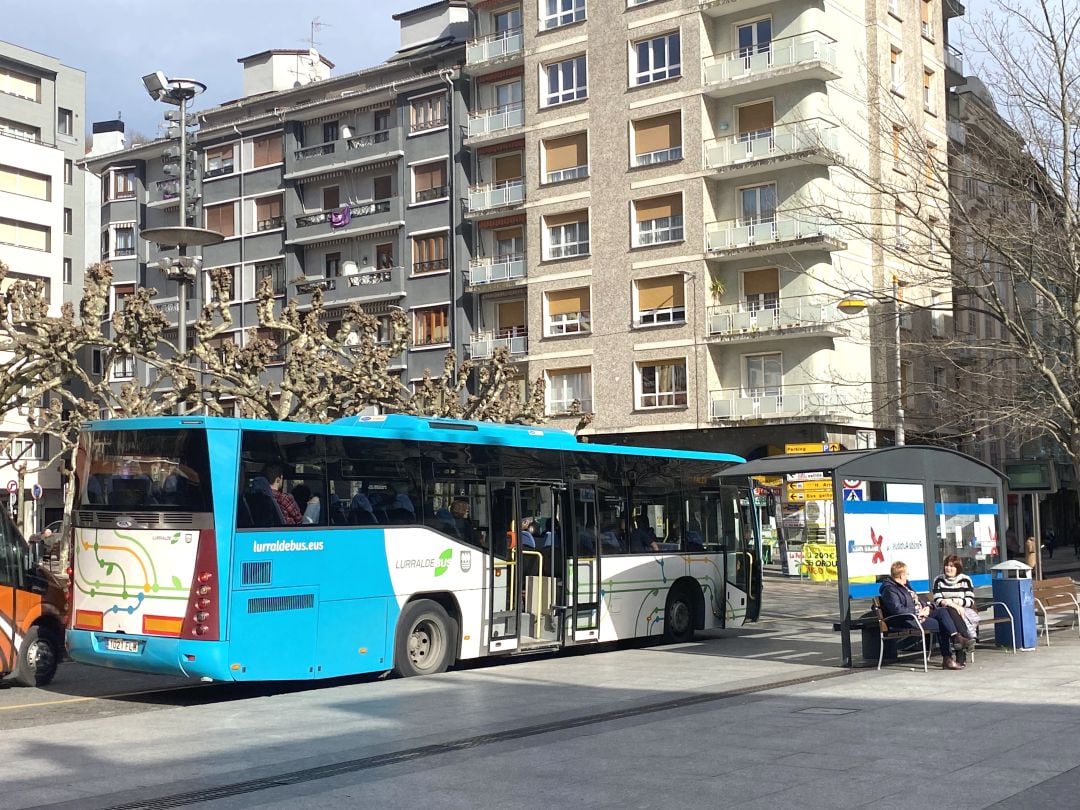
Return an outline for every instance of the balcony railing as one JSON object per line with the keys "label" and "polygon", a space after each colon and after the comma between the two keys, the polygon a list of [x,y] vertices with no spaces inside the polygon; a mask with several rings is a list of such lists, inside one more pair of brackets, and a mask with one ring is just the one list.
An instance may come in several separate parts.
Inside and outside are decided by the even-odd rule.
{"label": "balcony railing", "polygon": [[839,127],[822,119],[812,119],[788,124],[779,124],[772,127],[719,139],[706,145],[706,164],[709,169],[723,169],[750,162],[816,151],[836,152],[838,145]]}
{"label": "balcony railing", "polygon": [[471,66],[513,56],[522,52],[523,48],[523,32],[521,27],[501,31],[471,40],[467,45],[466,58],[466,64]]}
{"label": "balcony railing", "polygon": [[390,135],[389,130],[380,130],[351,137],[346,140],[347,149],[351,150],[362,149],[374,146],[380,143],[385,143],[389,141]]}
{"label": "balcony railing", "polygon": [[838,413],[863,415],[866,408],[857,391],[845,391],[828,384],[786,385],[753,389],[721,389],[710,392],[710,419],[729,421],[795,417],[827,417]]}
{"label": "balcony railing", "polygon": [[964,72],[963,56],[961,52],[951,45],[947,45],[944,51],[944,61],[946,68],[962,76]]}
{"label": "balcony railing", "polygon": [[492,357],[496,349],[505,348],[512,355],[519,355],[527,353],[527,328],[523,326],[515,326],[488,332],[477,333],[472,336],[469,346],[469,357],[482,359]]}
{"label": "balcony railing", "polygon": [[295,281],[298,295],[309,295],[317,288],[323,290],[323,301],[328,304],[339,304],[356,299],[367,299],[385,297],[399,297],[404,294],[404,269],[399,266],[385,268],[363,268],[354,273],[328,278],[305,278]]}
{"label": "balcony railing", "polygon": [[773,40],[768,43],[738,49],[708,57],[704,60],[705,84],[715,84],[762,75],[784,68],[814,62],[822,62],[832,65],[836,64],[836,42],[820,32],[811,32],[791,37]]}
{"label": "balcony railing", "polygon": [[277,216],[257,221],[256,228],[258,232],[270,230],[283,227],[284,223],[284,217],[280,216]]}
{"label": "balcony railing", "polygon": [[473,285],[481,285],[522,279],[526,278],[526,266],[523,253],[492,258],[476,259],[470,262],[468,274],[468,282]]}
{"label": "balcony railing", "polygon": [[296,150],[295,157],[297,161],[301,161],[305,159],[333,154],[335,150],[335,141],[331,141],[317,145],[303,148]]}
{"label": "balcony railing", "polygon": [[158,180],[155,185],[157,192],[159,198],[165,200],[175,199],[179,197],[179,181],[175,179]]}
{"label": "balcony railing", "polygon": [[232,161],[220,165],[211,167],[207,167],[203,174],[203,178],[212,178],[229,174],[232,174],[234,170],[234,165]]}
{"label": "balcony railing", "polygon": [[524,198],[524,184],[523,179],[518,178],[498,183],[474,186],[470,188],[467,206],[470,212],[482,211],[504,207],[521,203]]}
{"label": "balcony railing", "polygon": [[136,248],[132,246],[130,247],[115,247],[112,253],[114,257],[130,257],[136,255]]}
{"label": "balcony railing", "polygon": [[707,249],[711,252],[723,251],[816,238],[838,239],[839,229],[835,224],[810,213],[797,215],[780,213],[768,218],[749,220],[735,220],[710,224],[706,227]]}
{"label": "balcony railing", "polygon": [[414,275],[419,274],[435,272],[446,270],[449,268],[449,260],[447,256],[433,259],[413,262],[412,271]]}
{"label": "balcony railing", "polygon": [[301,228],[330,222],[333,227],[335,221],[331,218],[336,215],[345,220],[344,210],[348,210],[348,219],[374,215],[390,211],[391,205],[391,200],[385,199],[362,204],[324,210],[317,212],[296,217],[296,226]]}
{"label": "balcony railing", "polygon": [[709,307],[707,311],[707,335],[712,336],[731,336],[760,331],[771,331],[831,326],[841,320],[844,316],[837,307],[836,300],[817,299],[797,297],[790,300],[782,299],[767,307],[756,306],[750,307],[745,301],[734,305]]}
{"label": "balcony railing", "polygon": [[449,190],[447,185],[432,187],[427,189],[417,190],[414,195],[414,203],[420,203],[443,199],[447,197]]}
{"label": "balcony railing", "polygon": [[521,101],[489,109],[471,112],[469,116],[467,136],[474,137],[499,132],[522,126],[524,122],[524,111]]}

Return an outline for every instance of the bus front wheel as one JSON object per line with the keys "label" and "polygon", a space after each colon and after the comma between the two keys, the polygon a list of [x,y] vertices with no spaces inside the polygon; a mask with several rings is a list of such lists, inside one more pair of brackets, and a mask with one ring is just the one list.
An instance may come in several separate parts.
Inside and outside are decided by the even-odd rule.
{"label": "bus front wheel", "polygon": [[692,641],[694,634],[694,611],[689,594],[686,587],[673,589],[667,599],[664,620],[664,637],[666,641],[674,643],[682,643]]}
{"label": "bus front wheel", "polygon": [[431,600],[417,600],[406,605],[399,618],[395,644],[394,671],[403,678],[444,672],[453,662],[455,643],[456,624],[441,605]]}
{"label": "bus front wheel", "polygon": [[33,626],[27,632],[20,647],[13,677],[16,682],[25,686],[46,686],[53,680],[61,659],[61,649],[55,635],[48,630],[38,626]]}

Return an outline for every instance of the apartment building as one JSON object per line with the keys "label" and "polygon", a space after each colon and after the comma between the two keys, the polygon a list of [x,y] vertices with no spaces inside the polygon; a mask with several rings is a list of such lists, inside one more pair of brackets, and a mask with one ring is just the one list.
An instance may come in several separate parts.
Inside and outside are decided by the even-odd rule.
{"label": "apartment building", "polygon": [[[313,50],[269,50],[239,58],[244,77],[244,97],[198,113],[195,133],[196,193],[187,213],[189,223],[221,232],[225,241],[201,249],[204,269],[228,268],[232,275],[232,315],[236,329],[218,340],[243,343],[257,324],[255,292],[267,277],[280,307],[294,299],[302,309],[309,306],[315,287],[321,289],[331,332],[349,304],[357,303],[371,315],[384,315],[389,339],[389,312],[396,306],[408,312],[412,328],[410,347],[395,362],[406,381],[421,379],[425,370],[441,372],[445,349],[462,346],[472,331],[462,278],[470,243],[456,200],[470,182],[458,155],[467,108],[457,67],[463,60],[469,19],[463,2],[448,0],[396,15],[401,31],[400,49],[384,64],[340,76],[332,75],[334,63]],[[164,172],[162,153],[172,141],[158,141],[90,158],[89,168],[103,178],[102,255],[114,264],[113,307],[138,286],[156,287],[166,310],[177,311],[176,285],[158,272],[159,247],[139,239],[140,230],[179,222],[178,178]],[[209,291],[209,277],[204,272],[188,300],[187,323],[193,321]],[[128,361],[122,369],[94,369],[118,381],[147,373]]]}
{"label": "apartment building", "polygon": [[[0,42],[0,259],[9,266],[9,278],[42,280],[53,315],[81,286],[84,256],[84,175],[74,164],[84,150],[85,78],[83,71],[62,64],[59,60],[10,43]],[[29,475],[25,476],[23,525],[42,525],[59,517],[62,507],[59,474],[54,470],[34,472],[35,461],[47,458],[53,449],[47,436],[36,440],[19,440],[24,446],[14,449],[28,464]],[[0,426],[1,431],[23,431],[27,425],[17,413]],[[30,494],[37,485],[44,490],[36,505]],[[5,483],[17,477],[9,466],[2,473]]]}
{"label": "apartment building", "polygon": [[[959,10],[940,1],[884,0],[878,4],[689,0],[470,0],[473,33],[465,53],[473,103],[466,135],[475,180],[465,205],[474,238],[468,285],[477,311],[473,352],[501,343],[518,359],[524,380],[543,379],[550,417],[569,426],[572,402],[595,415],[589,431],[608,441],[718,448],[754,455],[774,452],[788,442],[838,442],[850,448],[891,440],[898,381],[892,366],[893,329],[879,329],[880,313],[846,316],[835,306],[848,289],[879,291],[916,274],[882,243],[896,226],[890,204],[887,217],[866,213],[884,206],[880,194],[868,201],[839,170],[844,160],[859,160],[871,176],[884,171],[881,109],[894,108],[938,143],[945,145],[943,20]],[[860,232],[838,227],[836,219],[870,223]]]}

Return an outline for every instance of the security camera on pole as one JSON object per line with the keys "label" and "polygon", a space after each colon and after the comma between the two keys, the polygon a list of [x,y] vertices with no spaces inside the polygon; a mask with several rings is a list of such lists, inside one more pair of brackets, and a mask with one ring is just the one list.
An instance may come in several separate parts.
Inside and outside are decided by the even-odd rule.
{"label": "security camera on pole", "polygon": [[[187,113],[188,102],[206,89],[204,84],[190,79],[167,77],[160,71],[143,76],[144,87],[154,100],[177,106],[178,110],[170,110],[165,115],[170,137],[179,138],[178,148],[170,147],[165,150],[165,174],[177,177],[179,196],[179,226],[144,229],[140,235],[145,240],[157,243],[159,247],[177,245],[178,255],[176,259],[161,258],[158,265],[168,279],[178,281],[178,352],[183,356],[187,350],[187,332],[186,313],[188,284],[193,284],[202,265],[201,257],[189,257],[186,250],[190,246],[201,247],[221,242],[224,237],[218,232],[189,226],[188,197],[195,197],[194,186],[189,187],[195,176],[195,164],[188,152],[188,127],[194,125]],[[178,406],[178,412],[182,413],[184,409],[182,401]]]}

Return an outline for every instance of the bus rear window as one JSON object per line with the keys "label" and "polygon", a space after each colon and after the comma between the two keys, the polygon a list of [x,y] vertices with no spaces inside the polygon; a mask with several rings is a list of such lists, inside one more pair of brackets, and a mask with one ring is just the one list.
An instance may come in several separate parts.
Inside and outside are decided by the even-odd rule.
{"label": "bus rear window", "polygon": [[206,433],[201,429],[166,429],[162,430],[132,430],[98,431],[83,434],[79,442],[77,473],[79,490],[75,507],[114,511],[141,510],[181,512],[211,512],[213,507]]}

